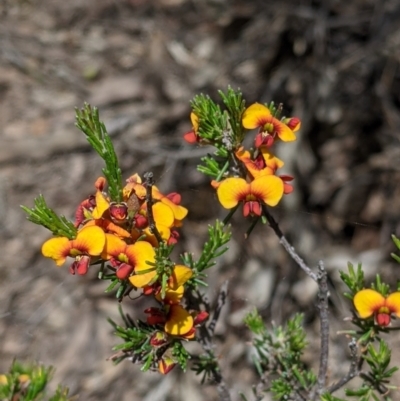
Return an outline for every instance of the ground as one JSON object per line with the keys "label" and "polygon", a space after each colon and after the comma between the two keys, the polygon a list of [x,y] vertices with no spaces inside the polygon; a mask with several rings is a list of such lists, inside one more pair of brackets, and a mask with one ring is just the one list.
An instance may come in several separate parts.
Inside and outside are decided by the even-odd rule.
{"label": "ground", "polygon": [[[18,205],[32,206],[35,197],[43,193],[49,205],[67,216],[73,215],[76,204],[93,191],[93,184],[103,165],[74,126],[74,107],[82,107],[85,101],[99,107],[101,116],[113,137],[125,176],[152,170],[163,191],[180,191],[191,213],[182,230],[182,248],[198,253],[205,236],[207,224],[224,215],[206,178],[196,172],[196,163],[206,150],[185,145],[181,137],[190,127],[190,98],[201,92],[217,99],[217,89],[240,88],[248,102],[283,102],[285,114],[299,116],[303,122],[298,141],[281,149],[286,171],[295,176],[295,192],[272,212],[290,241],[312,267],[323,258],[332,280],[332,360],[330,364],[330,381],[342,375],[348,356],[345,338],[336,335],[351,307],[337,296],[342,292],[337,270],[346,269],[347,261],[364,263],[368,281],[378,272],[394,286],[400,276],[398,267],[389,256],[394,249],[389,235],[400,234],[399,145],[400,107],[400,3],[396,0],[279,1],[213,0],[98,0],[44,1],[3,0],[0,4],[0,248],[1,252],[0,369],[6,369],[14,357],[40,361],[57,367],[55,381],[64,383],[82,400],[216,400],[214,385],[201,386],[193,374],[183,375],[177,371],[163,378],[154,373],[142,374],[136,366],[127,363],[114,367],[106,359],[117,342],[105,318],[119,319],[114,300],[104,294],[104,284],[92,276],[74,277],[41,256],[40,246],[48,237],[47,231],[28,222]],[[243,238],[245,221],[238,219],[234,228],[234,241],[228,254],[213,272],[208,294],[213,300],[224,280],[230,279],[230,298],[217,330],[217,347],[223,371],[235,401],[257,381],[250,359],[242,318],[255,304],[268,321],[279,323],[297,310],[304,312],[311,349],[305,356],[307,363],[317,366],[314,356],[318,349],[318,323],[314,306],[315,288],[283,251],[271,229],[259,227],[246,242]]]}

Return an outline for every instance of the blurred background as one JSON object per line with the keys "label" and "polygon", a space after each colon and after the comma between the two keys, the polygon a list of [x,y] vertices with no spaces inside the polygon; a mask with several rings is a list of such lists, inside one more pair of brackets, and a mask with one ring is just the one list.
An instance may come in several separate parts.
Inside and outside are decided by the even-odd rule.
{"label": "blurred background", "polygon": [[[389,235],[400,232],[399,145],[400,109],[400,4],[398,0],[286,0],[274,1],[252,0],[41,0],[1,0],[0,5],[0,337],[0,371],[6,370],[14,357],[51,364],[57,368],[55,380],[68,386],[81,400],[208,401],[217,399],[214,385],[202,385],[192,373],[185,375],[176,369],[164,378],[155,373],[142,374],[137,367],[127,362],[115,367],[105,359],[112,354],[111,347],[118,343],[106,321],[107,316],[119,321],[116,303],[112,296],[104,294],[105,284],[96,280],[96,273],[77,278],[40,255],[40,246],[50,236],[46,230],[28,222],[18,205],[33,206],[33,198],[42,193],[50,206],[71,218],[78,203],[94,191],[93,182],[101,174],[102,162],[74,126],[74,107],[81,107],[85,101],[98,107],[115,144],[125,178],[135,172],[153,171],[160,188],[166,192],[179,191],[190,213],[181,231],[180,251],[186,250],[198,255],[207,234],[207,224],[225,216],[207,179],[195,170],[199,159],[207,151],[184,143],[181,136],[190,129],[190,100],[200,92],[218,100],[217,89],[241,88],[248,105],[255,101],[283,103],[285,116],[297,116],[303,121],[297,142],[280,147],[277,154],[285,161],[284,172],[295,176],[295,191],[272,211],[283,231],[311,267],[323,258],[332,284],[330,382],[347,372],[347,339],[335,332],[351,326],[342,320],[350,314],[350,304],[338,296],[344,290],[338,279],[338,270],[345,270],[348,262],[363,263],[369,283],[378,271],[394,288],[400,269],[388,256],[394,249]],[[311,366],[317,366],[319,324],[315,308],[316,289],[311,281],[303,275],[285,253],[271,229],[258,226],[246,242],[243,237],[249,223],[239,217],[234,220],[234,237],[229,251],[210,274],[209,298],[213,302],[223,281],[230,279],[230,296],[217,328],[216,345],[223,373],[232,390],[232,401],[238,400],[240,390],[248,395],[257,377],[250,360],[249,336],[241,320],[256,305],[268,322],[280,323],[297,311],[303,312],[311,347],[304,360]],[[140,303],[124,302],[125,311],[140,318]],[[393,340],[396,361],[400,360],[396,352],[399,341]]]}

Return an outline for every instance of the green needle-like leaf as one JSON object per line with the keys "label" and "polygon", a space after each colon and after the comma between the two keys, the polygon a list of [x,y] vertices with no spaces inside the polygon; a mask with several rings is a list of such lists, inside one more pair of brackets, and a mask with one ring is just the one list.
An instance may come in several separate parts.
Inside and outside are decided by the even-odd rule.
{"label": "green needle-like leaf", "polygon": [[81,110],[76,109],[76,125],[85,135],[89,143],[105,162],[105,168],[102,170],[109,186],[109,194],[112,201],[121,202],[123,198],[122,195],[122,176],[115,150],[106,129],[104,123],[100,121],[98,109],[95,107],[92,108],[89,104],[85,104]]}
{"label": "green needle-like leaf", "polygon": [[66,238],[71,239],[76,238],[77,230],[72,222],[67,219],[63,216],[58,216],[52,209],[48,207],[43,196],[39,195],[34,201],[35,206],[33,208],[29,208],[25,206],[20,207],[28,214],[27,219],[35,224],[44,226],[51,231],[54,235],[68,237]]}

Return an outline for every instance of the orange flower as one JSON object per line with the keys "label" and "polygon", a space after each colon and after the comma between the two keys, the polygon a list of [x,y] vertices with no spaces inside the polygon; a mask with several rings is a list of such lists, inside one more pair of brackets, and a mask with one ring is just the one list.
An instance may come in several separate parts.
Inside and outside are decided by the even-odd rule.
{"label": "orange flower", "polygon": [[273,175],[261,176],[250,183],[247,183],[244,179],[236,177],[229,178],[221,182],[217,189],[217,196],[222,206],[227,209],[233,209],[239,202],[243,202],[243,214],[246,218],[249,214],[254,215],[261,216],[261,201],[270,206],[276,206],[282,197],[284,192],[284,185],[281,179]]}
{"label": "orange flower", "polygon": [[[168,241],[171,236],[171,229],[173,226],[175,221],[173,212],[170,207],[161,202],[156,202],[152,208],[154,221],[157,229],[163,240]],[[135,217],[135,224],[132,230],[132,238],[135,239],[145,236],[144,240],[148,242],[154,247],[158,247],[158,243],[157,239],[150,229],[148,224],[147,213],[147,206],[145,203]]]}
{"label": "orange flower", "polygon": [[95,197],[95,201],[96,205],[94,208],[92,212],[92,217],[95,219],[99,219],[104,216],[103,215],[109,208],[110,203],[109,201],[99,189],[96,193]]}
{"label": "orange flower", "polygon": [[87,220],[91,218],[90,210],[92,210],[95,206],[95,198],[92,194],[90,197],[81,202],[76,210],[75,215],[75,220],[74,225],[77,229],[85,220]]}
{"label": "orange flower", "polygon": [[184,140],[190,144],[198,143],[200,141],[200,137],[198,136],[199,120],[198,116],[195,113],[191,112],[190,117],[192,125],[192,130],[184,134]]}
{"label": "orange flower", "polygon": [[171,275],[169,278],[168,283],[168,287],[172,289],[173,290],[175,290],[181,286],[182,286],[193,276],[193,272],[189,267],[182,265],[175,265],[175,266]]}
{"label": "orange flower", "polygon": [[195,334],[194,325],[194,320],[190,313],[179,304],[174,304],[170,306],[168,315],[167,320],[164,327],[165,332],[171,335],[177,336],[184,337],[188,339],[194,338]]}
{"label": "orange flower", "polygon": [[97,226],[103,228],[103,230],[107,233],[111,233],[116,235],[122,238],[128,238],[132,235],[130,233],[121,227],[112,222],[112,221],[102,218],[102,219],[91,220],[87,222],[84,226],[84,227],[93,226]]}
{"label": "orange flower", "polygon": [[152,195],[155,200],[159,200],[166,205],[171,209],[174,215],[175,223],[174,221],[174,226],[177,226],[186,216],[189,210],[180,205],[181,198],[179,194],[173,193],[166,195],[162,194],[156,186],[153,186],[152,191]]}
{"label": "orange flower", "polygon": [[94,226],[82,228],[78,233],[75,239],[71,240],[65,237],[59,237],[50,239],[43,244],[42,249],[42,253],[45,257],[49,257],[55,260],[56,264],[60,266],[63,264],[68,256],[76,258],[70,269],[71,274],[75,274],[75,272],[81,275],[86,274],[90,264],[90,260],[92,256],[98,256],[102,253],[105,243],[105,233],[100,227]]}
{"label": "orange flower", "polygon": [[370,289],[363,289],[355,294],[353,301],[360,318],[365,319],[374,315],[376,323],[380,326],[385,327],[389,325],[391,321],[391,314],[394,314],[398,317],[400,317],[400,292],[394,292],[386,297],[374,290]]}
{"label": "orange flower", "polygon": [[[136,281],[145,280],[149,282],[156,276],[155,268],[146,262],[155,263],[155,252],[152,246],[147,242],[143,241],[139,241],[134,244],[128,245],[120,238],[112,234],[106,234],[106,242],[102,256],[103,259],[111,259],[110,262],[112,266],[116,268],[116,274],[118,278],[123,279],[129,278],[133,285],[140,287]],[[134,270],[135,273],[149,271],[144,274],[129,277]],[[135,277],[139,277],[139,280],[131,280]]]}
{"label": "orange flower", "polygon": [[146,188],[143,186],[142,181],[139,175],[135,174],[131,176],[126,180],[127,183],[123,189],[123,196],[125,201],[129,202],[130,197],[134,194],[135,194],[139,201],[140,202],[144,201],[146,197]]}
{"label": "orange flower", "polygon": [[[271,146],[276,136],[283,141],[286,142],[297,140],[293,130],[283,122],[275,118],[267,107],[259,103],[255,103],[247,108],[244,112],[242,119],[242,123],[245,128],[250,129],[259,128],[259,133],[256,138],[256,147],[263,145]],[[299,121],[296,127],[299,126]]]}
{"label": "orange flower", "polygon": [[294,132],[297,132],[301,127],[301,122],[299,118],[295,117],[290,117],[292,118],[287,118],[282,121]]}
{"label": "orange flower", "polygon": [[252,158],[249,151],[245,151],[242,146],[235,154],[238,159],[243,162],[246,168],[253,178],[257,178],[266,175],[274,175],[277,169],[282,167],[284,164],[284,162],[278,158],[265,146],[260,146],[260,152],[254,161]]}
{"label": "orange flower", "polygon": [[164,375],[169,373],[177,364],[177,363],[176,359],[171,356],[170,353],[166,352],[161,358],[158,363],[159,372]]}
{"label": "orange flower", "polygon": [[164,332],[170,335],[182,337],[188,339],[192,339],[195,335],[194,320],[192,315],[184,308],[178,304],[167,305],[164,309],[151,307],[144,311],[150,315],[147,318],[147,323],[153,325],[164,324]]}

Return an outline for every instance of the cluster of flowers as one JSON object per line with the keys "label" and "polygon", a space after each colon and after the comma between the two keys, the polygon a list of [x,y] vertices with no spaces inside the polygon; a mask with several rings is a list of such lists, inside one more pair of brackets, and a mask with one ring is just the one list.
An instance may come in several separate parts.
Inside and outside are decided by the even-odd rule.
{"label": "cluster of flowers", "polygon": [[[222,206],[227,209],[234,209],[240,202],[243,206],[243,216],[262,216],[262,203],[270,206],[276,206],[285,194],[289,194],[294,190],[290,183],[294,178],[289,175],[277,174],[277,170],[283,167],[284,162],[273,154],[271,149],[276,141],[290,142],[296,140],[296,132],[300,129],[301,121],[296,117],[277,119],[279,112],[262,104],[256,103],[248,107],[242,115],[242,126],[248,130],[258,129],[254,142],[254,149],[250,151],[241,146],[234,153],[237,162],[241,162],[244,168],[235,170],[243,177],[225,175],[220,182],[212,181],[212,185],[217,191],[218,198]],[[373,289],[363,289],[355,294],[353,300],[356,311],[361,319],[368,319],[373,317],[378,326],[385,327],[389,325],[393,314],[400,319],[400,292],[395,292],[385,297],[385,296]],[[207,143],[198,132],[202,122],[193,111],[191,115],[192,129],[184,135],[184,139],[191,144],[200,144]]]}
{"label": "cluster of flowers", "polygon": [[[222,206],[227,209],[231,209],[242,203],[244,216],[262,216],[262,203],[271,206],[276,206],[284,195],[292,192],[293,188],[290,182],[294,177],[287,175],[277,175],[277,170],[284,166],[284,162],[273,154],[271,149],[276,140],[287,142],[296,140],[295,132],[299,130],[301,123],[297,117],[278,119],[276,110],[271,111],[267,106],[255,102],[245,110],[242,117],[242,126],[247,129],[258,129],[255,139],[255,149],[251,151],[245,150],[243,146],[235,151],[236,159],[243,164],[245,172],[244,178],[235,176],[231,177],[226,177],[220,182],[213,181],[212,186],[217,189],[217,196]],[[191,118],[193,129],[183,137],[188,143],[201,143],[202,139],[198,133],[201,122],[196,114],[192,113]]]}
{"label": "cluster of flowers", "polygon": [[[157,307],[151,307],[145,310],[148,325],[155,327],[149,343],[155,347],[165,346],[171,338],[194,339],[196,326],[203,322],[209,315],[205,312],[186,310],[182,303],[185,291],[185,286],[194,273],[189,267],[175,264],[169,260],[157,261],[157,250],[161,241],[169,245],[174,244],[178,241],[179,235],[176,229],[182,225],[182,220],[186,217],[188,210],[180,205],[181,197],[178,193],[163,195],[156,186],[151,186],[151,211],[149,211],[146,187],[139,175],[135,174],[128,179],[123,191],[123,203],[112,202],[105,191],[106,181],[102,176],[95,183],[96,193],[83,201],[77,209],[75,217],[76,236],[72,239],[65,237],[55,237],[48,240],[42,246],[42,255],[53,259],[59,267],[71,256],[74,260],[69,269],[70,273],[82,275],[87,273],[90,265],[104,263],[121,283],[129,283],[131,288],[140,289],[143,295],[153,296],[157,303]],[[174,359],[166,356],[159,359],[158,366],[161,373],[168,373],[175,365]],[[159,236],[155,235],[151,227],[152,219]],[[169,277],[162,288],[161,277]]]}

